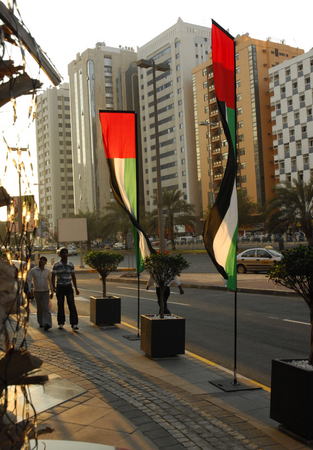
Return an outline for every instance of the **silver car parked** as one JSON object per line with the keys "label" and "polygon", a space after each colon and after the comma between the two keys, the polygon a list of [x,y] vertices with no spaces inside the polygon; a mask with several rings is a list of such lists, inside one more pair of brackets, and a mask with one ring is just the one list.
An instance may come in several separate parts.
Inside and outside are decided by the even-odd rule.
{"label": "silver car parked", "polygon": [[282,254],[273,249],[263,248],[252,248],[243,251],[237,255],[237,273],[246,273],[247,271],[260,272],[266,272],[273,267],[274,263],[282,259]]}

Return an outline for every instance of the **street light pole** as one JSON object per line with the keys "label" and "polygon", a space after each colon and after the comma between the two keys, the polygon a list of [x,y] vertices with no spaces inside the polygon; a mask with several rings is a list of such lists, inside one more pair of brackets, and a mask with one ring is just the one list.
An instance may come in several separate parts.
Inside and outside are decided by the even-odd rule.
{"label": "street light pole", "polygon": [[160,152],[159,136],[158,117],[157,97],[156,76],[156,70],[163,72],[167,72],[170,71],[170,66],[166,63],[156,64],[153,59],[148,60],[142,59],[137,62],[137,67],[148,68],[152,68],[153,94],[154,115],[155,125],[155,141],[156,163],[157,187],[157,197],[158,219],[159,236],[160,246],[160,250],[162,253],[165,249],[164,229],[163,214],[162,187],[161,177]]}
{"label": "street light pole", "polygon": [[[214,203],[214,185],[212,161],[212,154],[211,152],[208,159],[209,173],[210,178],[209,183],[209,207],[212,207]],[[200,126],[206,126],[207,128],[207,139],[209,142],[210,136],[210,124],[209,120],[206,119],[205,121],[202,121],[197,124]]]}
{"label": "street light pole", "polygon": [[157,196],[158,218],[160,248],[161,253],[165,250],[164,231],[163,211],[162,188],[161,176],[160,157],[159,134],[158,120],[157,103],[156,77],[156,70],[155,61],[153,60],[152,68],[153,82],[154,109],[155,125],[155,141],[156,163],[157,185]]}

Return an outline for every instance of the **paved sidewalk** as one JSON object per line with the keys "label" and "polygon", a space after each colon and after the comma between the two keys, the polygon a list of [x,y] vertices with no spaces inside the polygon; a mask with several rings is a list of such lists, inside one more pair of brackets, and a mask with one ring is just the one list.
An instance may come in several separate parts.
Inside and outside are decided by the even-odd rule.
{"label": "paved sidewalk", "polygon": [[38,414],[38,423],[48,425],[54,431],[40,435],[40,439],[59,439],[100,443],[130,450],[161,449],[175,450],[182,449],[298,449],[307,447],[279,431],[276,422],[269,420],[269,393],[263,390],[257,390],[226,393],[212,385],[210,381],[230,376],[219,368],[210,366],[188,354],[170,358],[152,360],[146,357],[140,349],[140,341],[125,339],[130,335],[136,336],[136,332],[123,324],[110,327],[97,327],[90,323],[87,317],[80,317],[80,329],[78,333],[72,332],[69,326],[63,330],[53,329],[47,333],[37,328],[35,315],[31,314],[28,340],[30,351],[44,360],[42,372],[60,376],[63,381],[71,382],[86,391],[79,395]]}
{"label": "paved sidewalk", "polygon": [[[104,444],[130,450],[166,449],[170,450],[183,449],[302,449],[307,447],[280,431],[277,423],[269,418],[270,393],[262,389],[226,393],[209,382],[222,378],[232,380],[232,375],[223,368],[213,366],[193,357],[190,353],[176,357],[152,360],[146,357],[140,349],[140,341],[125,338],[131,336],[136,337],[136,331],[123,323],[112,327],[97,327],[90,322],[88,317],[80,317],[80,331],[74,334],[69,327],[62,331],[54,328],[47,333],[37,328],[35,313],[30,316],[30,324],[28,341],[31,352],[44,360],[42,372],[61,377],[60,384],[73,383],[85,391],[66,401],[59,400],[56,405],[38,414],[38,424],[45,424],[54,431],[39,436],[43,439],[60,439]],[[269,294],[292,295],[290,291],[275,285],[263,275],[246,274],[238,276],[238,289],[244,291],[264,292]],[[181,276],[184,286],[212,289],[225,289],[224,282],[218,274],[194,274],[186,273]],[[122,271],[110,274],[109,281],[126,282],[137,282],[136,273]],[[147,281],[147,274],[143,273],[140,279],[143,284]],[[238,378],[241,384],[252,384],[248,380]]]}

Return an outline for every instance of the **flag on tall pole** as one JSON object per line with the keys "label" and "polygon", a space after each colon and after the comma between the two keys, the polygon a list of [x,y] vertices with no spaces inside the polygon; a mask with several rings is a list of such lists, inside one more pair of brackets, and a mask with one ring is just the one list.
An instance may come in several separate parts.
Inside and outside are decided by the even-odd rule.
{"label": "flag on tall pole", "polygon": [[206,249],[217,269],[227,281],[228,290],[236,291],[237,287],[236,258],[238,226],[238,215],[236,181],[236,105],[235,70],[235,42],[232,36],[213,20],[212,22],[212,52],[213,74],[216,98],[220,116],[228,145],[228,158],[223,178],[214,204],[210,211],[207,219],[204,224],[203,236]]}
{"label": "flag on tall pole", "polygon": [[137,158],[136,119],[136,113],[124,111],[100,111],[99,113],[105,154],[107,159],[110,175],[110,183],[115,199],[128,215],[133,225],[137,230],[138,234],[137,251],[137,272],[143,271],[143,260],[154,251],[147,236],[139,224],[138,203],[138,181]]}

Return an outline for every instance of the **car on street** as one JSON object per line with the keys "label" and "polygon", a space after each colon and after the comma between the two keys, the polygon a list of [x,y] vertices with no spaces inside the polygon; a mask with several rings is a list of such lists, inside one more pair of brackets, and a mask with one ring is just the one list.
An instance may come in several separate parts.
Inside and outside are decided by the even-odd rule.
{"label": "car on street", "polygon": [[116,249],[122,250],[126,248],[124,243],[120,242],[117,242],[113,244],[113,248]]}
{"label": "car on street", "polygon": [[[68,252],[68,256],[73,256],[78,254],[78,250],[76,246],[73,244],[69,244],[71,245],[65,246],[67,248]],[[56,248],[56,253],[59,255],[60,250],[63,246],[61,247],[57,249]]]}
{"label": "car on street", "polygon": [[281,260],[283,256],[282,254],[273,249],[267,248],[251,248],[243,251],[237,255],[237,272],[242,274],[249,271],[256,272],[266,272],[271,269],[274,265],[274,263]]}
{"label": "car on street", "polygon": [[55,251],[57,250],[57,246],[55,245],[49,244],[51,245],[46,245],[42,247],[42,250],[43,252],[48,251]]}

